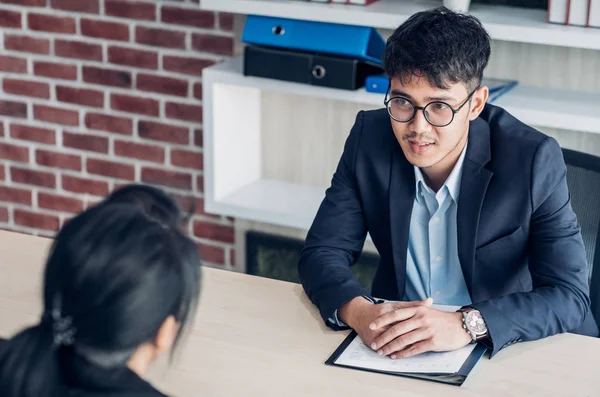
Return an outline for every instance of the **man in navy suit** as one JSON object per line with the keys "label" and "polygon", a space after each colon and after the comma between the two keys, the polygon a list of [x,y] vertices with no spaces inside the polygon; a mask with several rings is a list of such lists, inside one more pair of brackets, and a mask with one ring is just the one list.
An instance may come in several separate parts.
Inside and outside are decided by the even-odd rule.
{"label": "man in navy suit", "polygon": [[[383,61],[390,83],[383,110],[359,111],[330,186],[308,234],[298,268],[306,294],[319,309],[325,322],[334,329],[354,329],[366,344],[383,356],[402,358],[430,351],[451,351],[481,340],[491,348],[491,355],[516,342],[533,340],[568,331],[597,337],[599,329],[590,312],[588,266],[578,221],[571,207],[562,152],[555,140],[524,124],[499,107],[487,104],[488,88],[480,84],[490,55],[490,38],[477,19],[441,8],[415,14],[399,27],[388,40]],[[364,289],[349,270],[360,254],[368,232],[381,257],[370,293]],[[456,311],[437,310],[431,303],[459,307]],[[375,302],[376,297],[392,302]]]}

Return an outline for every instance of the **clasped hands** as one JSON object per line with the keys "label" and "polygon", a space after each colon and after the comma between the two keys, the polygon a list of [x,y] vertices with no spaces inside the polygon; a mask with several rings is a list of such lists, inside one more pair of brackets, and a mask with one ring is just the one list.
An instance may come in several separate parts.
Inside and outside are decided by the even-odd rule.
{"label": "clasped hands", "polygon": [[365,344],[382,356],[388,356],[392,359],[406,358],[427,352],[440,352],[457,350],[471,343],[471,337],[462,326],[462,313],[441,311],[431,307],[433,299],[429,298],[422,301],[404,302],[387,302],[375,305],[362,297],[357,297],[343,305],[339,311],[340,319],[354,329]]}

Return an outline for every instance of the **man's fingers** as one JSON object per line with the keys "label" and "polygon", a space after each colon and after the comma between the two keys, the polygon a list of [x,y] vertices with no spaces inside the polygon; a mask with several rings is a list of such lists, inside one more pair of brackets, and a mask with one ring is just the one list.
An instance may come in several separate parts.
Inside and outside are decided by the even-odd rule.
{"label": "man's fingers", "polygon": [[390,358],[395,359],[401,359],[410,357],[414,356],[431,351],[432,351],[433,347],[433,343],[431,339],[427,339],[419,342],[401,351],[395,353],[390,356]]}
{"label": "man's fingers", "polygon": [[423,329],[417,329],[412,331],[398,337],[377,351],[378,354],[382,356],[391,356],[391,358],[395,358],[394,356],[399,352],[411,345],[416,344],[420,342],[428,339],[430,335]]}
{"label": "man's fingers", "polygon": [[418,328],[418,322],[413,320],[408,320],[399,323],[390,328],[379,336],[372,342],[371,347],[374,350],[380,349],[388,343],[400,336],[405,334]]}
{"label": "man's fingers", "polygon": [[403,308],[419,306],[423,306],[430,307],[433,303],[433,299],[431,298],[426,298],[426,299],[419,301],[399,302],[394,302],[393,304],[397,309]]}
{"label": "man's fingers", "polygon": [[424,306],[431,306],[433,302],[432,298],[428,298],[420,301],[413,301],[387,302],[377,305],[378,310],[380,316],[387,313],[400,309],[413,307]]}
{"label": "man's fingers", "polygon": [[403,321],[410,318],[415,315],[417,311],[417,307],[408,307],[406,308],[397,309],[382,315],[373,321],[368,327],[372,330],[376,330],[382,327],[392,324],[396,322]]}
{"label": "man's fingers", "polygon": [[422,301],[406,302],[396,302],[381,311],[381,315],[368,325],[371,330],[377,330],[384,326],[390,325],[396,322],[405,320],[413,316],[417,313],[419,307],[430,307],[432,303],[432,298],[428,298]]}

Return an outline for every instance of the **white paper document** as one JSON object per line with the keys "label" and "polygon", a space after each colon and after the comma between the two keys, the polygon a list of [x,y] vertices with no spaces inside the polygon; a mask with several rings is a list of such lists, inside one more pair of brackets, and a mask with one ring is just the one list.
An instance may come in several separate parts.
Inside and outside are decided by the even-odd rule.
{"label": "white paper document", "polygon": [[[477,345],[471,344],[461,349],[452,352],[434,353],[427,353],[407,358],[394,360],[386,356],[382,357],[364,344],[358,335],[354,339],[343,352],[335,361],[336,364],[381,371],[403,373],[420,373],[453,374],[459,371]],[[444,311],[455,311],[458,307],[433,305],[432,307]]]}
{"label": "white paper document", "polygon": [[426,353],[408,358],[391,360],[391,358],[379,356],[376,352],[363,344],[358,334],[341,355],[335,361],[336,364],[388,372],[409,373],[427,373],[450,374],[458,372],[473,350],[476,345],[472,344],[453,352],[435,353]]}

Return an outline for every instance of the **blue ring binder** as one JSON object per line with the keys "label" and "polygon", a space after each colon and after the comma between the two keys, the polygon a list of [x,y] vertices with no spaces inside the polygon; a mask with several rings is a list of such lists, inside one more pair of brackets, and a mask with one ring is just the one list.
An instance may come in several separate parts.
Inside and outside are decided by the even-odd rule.
{"label": "blue ring binder", "polygon": [[246,20],[241,40],[248,44],[302,51],[345,56],[381,64],[385,48],[385,41],[375,28],[368,27],[281,18],[253,15],[249,15]]}

